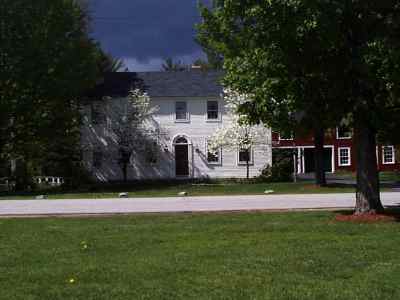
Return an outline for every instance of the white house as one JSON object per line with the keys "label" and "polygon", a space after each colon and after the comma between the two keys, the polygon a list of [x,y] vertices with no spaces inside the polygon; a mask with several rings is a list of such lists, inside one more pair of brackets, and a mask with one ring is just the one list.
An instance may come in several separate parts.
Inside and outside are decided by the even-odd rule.
{"label": "white house", "polygon": [[[144,141],[138,142],[132,155],[127,171],[128,180],[147,179],[199,178],[237,178],[246,176],[246,168],[245,153],[239,149],[234,150],[222,148],[215,153],[210,153],[207,148],[207,139],[219,128],[230,123],[229,116],[225,113],[222,86],[219,82],[222,76],[222,72],[193,70],[184,72],[110,73],[91,95],[96,101],[92,101],[83,108],[84,119],[82,130],[82,137],[83,155],[86,168],[100,181],[115,181],[122,180],[123,176],[119,162],[118,149],[113,131],[113,116],[109,111],[116,111],[111,107],[118,107],[122,110],[127,101],[126,97],[131,89],[139,85],[150,96],[150,105],[159,108],[146,123],[143,133]],[[250,177],[258,176],[261,170],[272,161],[271,152],[271,146],[255,145],[250,152]],[[265,127],[265,140],[271,140],[271,131]],[[113,100],[103,100],[104,97],[111,97]]]}

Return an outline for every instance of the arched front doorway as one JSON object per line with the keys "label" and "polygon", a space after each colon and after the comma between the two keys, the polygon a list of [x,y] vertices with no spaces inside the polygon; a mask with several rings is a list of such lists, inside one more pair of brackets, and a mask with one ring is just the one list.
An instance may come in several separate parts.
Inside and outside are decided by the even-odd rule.
{"label": "arched front doorway", "polygon": [[190,175],[189,166],[189,143],[186,137],[180,136],[174,140],[175,164],[175,168],[176,176],[179,177],[187,177]]}

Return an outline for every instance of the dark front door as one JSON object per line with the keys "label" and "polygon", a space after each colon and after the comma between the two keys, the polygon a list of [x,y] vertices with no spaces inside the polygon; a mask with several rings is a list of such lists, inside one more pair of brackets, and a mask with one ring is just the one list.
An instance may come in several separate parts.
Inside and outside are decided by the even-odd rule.
{"label": "dark front door", "polygon": [[[314,148],[305,148],[304,151],[304,164],[305,164],[304,168],[305,168],[304,172],[307,173],[311,173],[315,171],[315,163],[314,152]],[[327,172],[332,172],[332,149],[330,148],[324,148],[324,171]]]}
{"label": "dark front door", "polygon": [[176,176],[189,176],[189,171],[188,150],[188,145],[175,145],[175,152],[176,172]]}

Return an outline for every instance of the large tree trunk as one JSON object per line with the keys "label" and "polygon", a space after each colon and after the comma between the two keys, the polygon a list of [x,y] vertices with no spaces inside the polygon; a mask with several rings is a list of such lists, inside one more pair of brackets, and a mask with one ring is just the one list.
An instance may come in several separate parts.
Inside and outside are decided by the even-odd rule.
{"label": "large tree trunk", "polygon": [[314,129],[314,141],[315,149],[314,153],[315,165],[315,181],[316,185],[321,186],[326,186],[326,179],[324,167],[324,135],[325,133],[323,128],[321,127],[316,126]]}
{"label": "large tree trunk", "polygon": [[377,166],[376,147],[376,132],[366,118],[367,114],[360,112],[358,112],[355,117],[355,139],[357,151],[357,180],[356,201],[355,214],[382,212],[384,209],[380,199],[379,175]]}

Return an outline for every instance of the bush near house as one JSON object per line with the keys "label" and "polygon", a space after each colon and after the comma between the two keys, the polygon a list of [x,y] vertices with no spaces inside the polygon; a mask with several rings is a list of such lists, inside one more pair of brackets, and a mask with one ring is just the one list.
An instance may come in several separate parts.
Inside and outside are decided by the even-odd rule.
{"label": "bush near house", "polygon": [[292,181],[293,177],[293,149],[272,149],[272,160],[273,158],[272,166],[268,165],[263,169],[259,178],[263,181],[268,182],[288,182]]}

